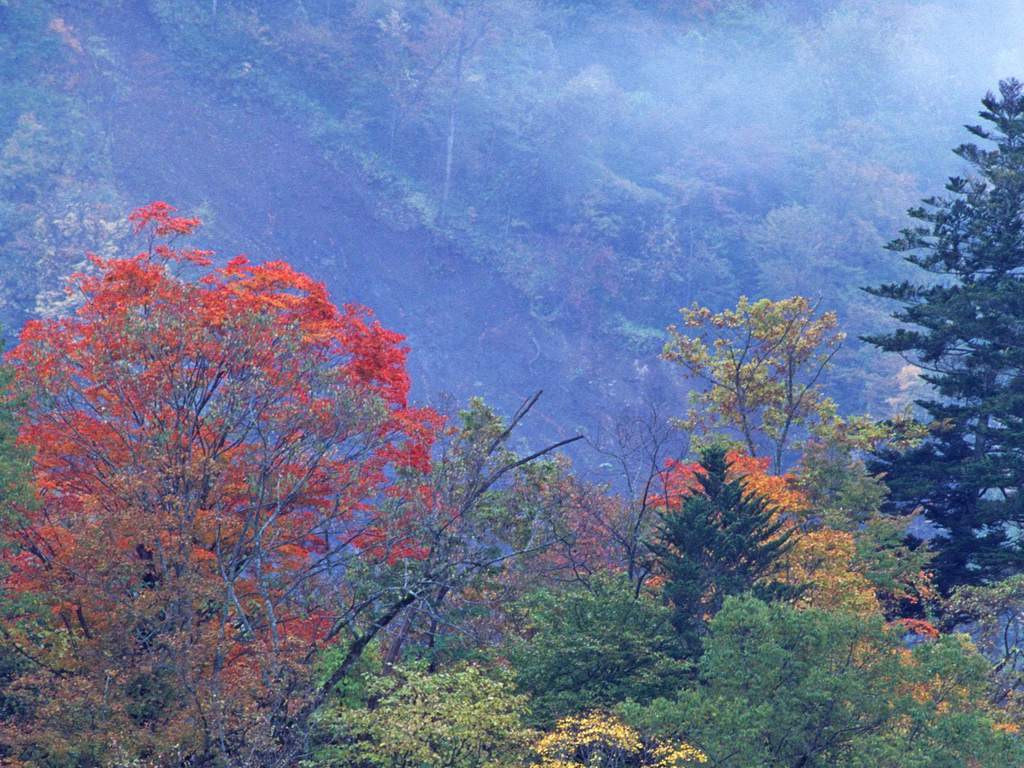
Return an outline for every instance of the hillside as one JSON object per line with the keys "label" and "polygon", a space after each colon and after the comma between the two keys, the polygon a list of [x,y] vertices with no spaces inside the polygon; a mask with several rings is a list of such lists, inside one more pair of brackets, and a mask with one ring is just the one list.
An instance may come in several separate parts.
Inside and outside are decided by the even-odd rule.
{"label": "hillside", "polygon": [[[719,309],[741,296],[806,294],[838,312],[851,338],[884,325],[884,313],[859,287],[898,275],[900,264],[881,248],[905,224],[904,209],[958,166],[947,153],[978,92],[990,86],[1009,50],[982,48],[983,9],[958,17],[950,5],[906,3],[869,11],[857,3],[739,3],[668,4],[491,2],[453,10],[429,3],[339,2],[61,2],[13,0],[0,8],[4,38],[0,234],[6,260],[2,317],[10,334],[28,313],[53,311],[62,277],[80,265],[85,249],[102,250],[119,236],[114,220],[132,205],[159,198],[205,215],[214,246],[225,260],[244,247],[256,258],[287,258],[326,282],[337,300],[367,303],[411,341],[418,398],[480,394],[507,408],[542,387],[548,435],[595,427],[612,407],[645,399],[678,401],[681,384],[656,358],[677,309],[695,301]],[[855,340],[843,352],[832,384],[846,409],[884,413],[896,362],[863,355]],[[954,72],[941,59],[950,45],[968,52]]]}

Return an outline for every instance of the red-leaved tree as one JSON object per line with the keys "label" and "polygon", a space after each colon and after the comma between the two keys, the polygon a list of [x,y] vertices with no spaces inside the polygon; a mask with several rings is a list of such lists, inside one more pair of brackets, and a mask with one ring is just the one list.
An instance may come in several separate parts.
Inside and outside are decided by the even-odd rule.
{"label": "red-leaved tree", "polygon": [[[416,597],[400,576],[403,565],[429,559],[429,542],[422,541],[415,521],[429,505],[430,450],[440,419],[430,410],[409,408],[403,337],[380,326],[364,308],[333,306],[323,286],[280,261],[255,265],[240,257],[214,269],[210,253],[177,245],[200,224],[157,201],[129,217],[148,247],[133,258],[92,261],[95,269],[72,282],[83,300],[75,316],[28,323],[8,358],[23,405],[20,440],[34,451],[35,502],[3,525],[1,630],[26,667],[8,692],[18,702],[2,733],[15,754],[68,755],[85,763],[140,759],[156,764],[289,764],[299,752],[311,715],[328,692],[315,667],[323,646],[337,642],[350,665],[374,635]],[[358,574],[376,587],[353,587]]]}

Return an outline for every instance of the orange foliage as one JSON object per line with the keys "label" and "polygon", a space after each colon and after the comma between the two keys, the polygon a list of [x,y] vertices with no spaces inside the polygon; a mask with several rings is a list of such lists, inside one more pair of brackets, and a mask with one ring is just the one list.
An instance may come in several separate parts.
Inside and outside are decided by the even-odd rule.
{"label": "orange foliage", "polygon": [[[880,607],[873,585],[857,568],[855,538],[846,532],[823,527],[814,530],[797,532],[792,549],[785,556],[780,577],[783,582],[807,586],[799,601],[799,605],[829,609],[841,608],[864,614],[878,614]],[[810,510],[808,499],[798,486],[792,473],[777,475],[769,473],[770,459],[753,457],[735,449],[727,454],[730,479],[742,478],[746,489],[767,499],[777,515],[783,516],[791,526],[798,526]],[[666,495],[671,503],[680,503],[683,498],[700,488],[695,476],[700,466],[694,463],[670,465],[666,483]]]}
{"label": "orange foliage", "polygon": [[[806,511],[808,504],[806,497],[799,489],[792,474],[773,475],[769,473],[770,459],[750,456],[740,450],[731,450],[726,454],[729,465],[729,481],[742,478],[748,491],[765,497],[780,514],[796,514]],[[700,468],[697,462],[684,463],[672,462],[668,467],[665,482],[666,497],[673,505],[700,488],[696,475]]]}
{"label": "orange foliage", "polygon": [[25,401],[20,440],[35,451],[33,471],[39,501],[2,532],[15,546],[2,554],[10,571],[2,586],[25,599],[25,609],[3,619],[5,634],[32,650],[38,664],[18,686],[47,692],[32,704],[32,720],[13,724],[3,738],[60,749],[69,736],[107,748],[132,738],[153,756],[209,741],[213,732],[259,742],[251,722],[279,729],[308,687],[315,650],[346,625],[343,576],[356,560],[375,567],[422,555],[412,532],[417,513],[430,503],[418,483],[397,482],[430,471],[430,448],[441,421],[433,411],[409,408],[403,337],[380,326],[364,307],[332,305],[324,286],[279,261],[256,265],[241,257],[212,269],[210,251],[175,248],[174,241],[197,230],[199,220],[174,216],[173,207],[158,201],[130,214],[136,232],[149,238],[148,249],[130,259],[91,259],[98,273],[74,278],[85,301],[74,317],[29,322],[8,358]]}
{"label": "orange foliage", "polygon": [[926,639],[935,639],[939,637],[940,631],[934,625],[927,621],[918,619],[905,618],[899,620],[895,623],[901,626],[908,632]]}
{"label": "orange foliage", "polygon": [[799,599],[799,605],[824,609],[842,609],[865,615],[876,615],[882,610],[872,584],[864,575],[856,570],[855,558],[856,550],[853,536],[847,532],[825,528],[821,528],[803,534],[797,538],[793,548],[786,556],[784,580],[794,584],[803,584],[808,586]]}

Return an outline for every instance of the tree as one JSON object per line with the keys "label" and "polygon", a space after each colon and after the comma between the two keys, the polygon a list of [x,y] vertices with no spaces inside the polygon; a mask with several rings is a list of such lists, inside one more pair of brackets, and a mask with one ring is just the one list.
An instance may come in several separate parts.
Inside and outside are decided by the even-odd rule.
{"label": "tree", "polygon": [[531,722],[548,728],[560,717],[610,708],[627,699],[646,702],[657,696],[670,695],[689,677],[690,665],[681,659],[683,648],[671,625],[671,612],[645,591],[637,596],[630,581],[622,575],[594,576],[587,586],[579,585],[564,591],[543,590],[527,597],[521,604],[523,634],[511,641],[508,654],[519,688],[530,695]]}
{"label": "tree", "polygon": [[[833,570],[838,559],[849,559],[853,570],[869,583],[879,604],[888,616],[906,616],[908,612],[920,613],[925,601],[935,596],[929,568],[931,554],[926,547],[910,546],[906,540],[906,531],[911,522],[909,517],[882,513],[888,491],[882,476],[871,473],[862,458],[880,445],[908,447],[919,442],[924,430],[907,415],[879,422],[862,417],[838,419],[819,429],[805,445],[794,479],[803,500],[801,514],[804,526],[811,529],[796,546],[797,551],[816,540],[819,544],[827,540],[838,549],[826,556],[827,549],[820,551],[825,568]],[[820,607],[839,607],[840,603],[830,603],[826,600],[814,603]]]}
{"label": "tree", "polygon": [[690,655],[700,655],[700,641],[707,619],[717,613],[727,596],[749,592],[768,598],[794,597],[800,588],[779,582],[782,560],[794,544],[792,528],[788,528],[767,499],[749,488],[743,479],[729,477],[730,464],[724,448],[714,446],[704,450],[695,479],[697,487],[687,492],[678,507],[665,510],[654,541],[650,546],[657,559],[664,578],[664,594],[673,606],[672,623],[683,638]]}
{"label": "tree", "polygon": [[884,628],[882,618],[764,603],[750,596],[729,598],[711,623],[705,654],[700,663],[700,686],[681,692],[675,701],[660,700],[647,707],[624,706],[625,719],[648,733],[687,741],[707,753],[710,763],[725,768],[867,768],[875,765],[896,768],[952,768],[959,765],[992,766],[1017,765],[1024,758],[1014,724],[986,702],[988,665],[964,635],[948,635],[906,649],[898,632]]}
{"label": "tree", "polygon": [[6,721],[6,736],[25,749],[56,755],[75,749],[101,754],[242,764],[264,759],[299,733],[323,694],[310,677],[311,664],[321,647],[348,632],[368,608],[351,602],[345,575],[359,568],[385,568],[424,557],[409,524],[424,502],[415,479],[429,470],[436,415],[407,406],[408,380],[400,335],[384,329],[359,307],[334,308],[322,286],[279,261],[256,266],[240,257],[211,270],[209,251],[175,248],[175,240],[196,230],[199,220],[175,216],[166,203],[154,203],[130,215],[148,250],[128,259],[93,259],[96,274],[78,276],[76,286],[86,300],[76,316],[27,323],[10,358],[18,391],[24,394],[19,441],[35,451],[33,471],[37,502],[3,520],[5,591],[20,595],[25,609],[4,612],[4,635],[34,666],[18,685],[35,696],[31,717]]}
{"label": "tree", "polygon": [[614,715],[592,712],[585,715],[563,718],[533,746],[538,758],[537,768],[681,768],[705,763],[709,760],[702,751],[687,743],[669,739],[659,740],[647,737]]}
{"label": "tree", "polygon": [[1024,686],[1024,575],[1018,574],[993,584],[980,586],[961,586],[955,590],[943,606],[943,623],[949,629],[969,632],[983,655],[992,663],[991,678],[993,682],[992,697],[996,704],[1008,709],[1019,717],[1024,703],[1020,694]]}
{"label": "tree", "polygon": [[[510,477],[560,444],[519,457],[506,448],[512,431],[540,397],[531,397],[506,426],[476,438],[473,451],[458,462],[430,461],[435,442],[453,436],[435,411],[409,407],[403,337],[380,326],[364,307],[332,305],[323,286],[279,261],[254,266],[241,256],[213,269],[211,252],[176,246],[201,223],[158,201],[129,216],[147,249],[130,259],[93,259],[94,272],[74,280],[84,302],[76,316],[28,323],[10,355],[16,388],[23,396],[18,441],[33,451],[34,502],[1,519],[3,591],[17,596],[0,616],[4,636],[30,668],[11,685],[28,703],[2,723],[5,739],[35,760],[172,761],[233,766],[291,764],[306,754],[311,719],[384,631],[411,610],[471,585],[479,572],[494,572],[520,552],[524,525],[512,519],[499,531],[486,500]],[[317,675],[317,660],[329,646],[337,661],[326,675]]]}
{"label": "tree", "polygon": [[527,704],[526,697],[516,694],[511,682],[489,678],[478,668],[472,666],[429,674],[414,666],[394,670],[394,675],[372,678],[367,687],[367,701],[360,706],[343,703],[326,709],[318,719],[318,745],[314,752],[313,765],[329,768],[494,768],[520,764],[517,758],[524,755],[532,734],[524,725]]}
{"label": "tree", "polygon": [[[912,550],[903,541],[907,520],[881,515],[876,507],[884,497],[884,486],[879,479],[866,475],[862,464],[852,455],[852,444],[871,438],[892,437],[892,429],[866,420],[836,420],[828,430],[819,430],[808,440],[796,472],[779,475],[769,473],[769,458],[752,458],[735,449],[726,453],[728,479],[743,482],[746,490],[766,499],[774,515],[793,536],[792,545],[779,559],[776,579],[799,590],[796,605],[849,610],[875,616],[884,605],[889,615],[905,615],[901,610],[921,611],[923,600],[933,595],[927,570],[928,552],[920,548]],[[677,500],[699,489],[699,464],[670,463],[666,470],[666,497]]]}
{"label": "tree", "polygon": [[[0,368],[0,530],[20,522],[19,510],[29,508],[32,503],[32,494],[30,470],[31,452],[17,441],[18,425],[16,409],[18,399],[11,386],[13,373],[7,365]],[[11,638],[4,633],[5,621],[0,618],[0,722],[23,715],[27,701],[12,685],[30,668],[33,660],[10,642]],[[4,581],[9,573],[2,553],[14,544],[4,536],[0,536],[0,616],[8,617],[15,616],[26,607],[21,595],[4,588]],[[7,746],[0,740],[0,762],[10,759],[11,755]]]}
{"label": "tree", "polygon": [[[32,455],[32,449],[18,441],[18,409],[23,404],[14,385],[14,371],[4,363],[0,368],[0,520],[10,521],[19,517],[19,511],[32,507],[33,495],[30,470]],[[0,546],[8,543],[0,538]]]}
{"label": "tree", "polygon": [[803,588],[796,605],[848,611],[873,616],[881,611],[872,583],[858,569],[856,540],[851,533],[824,527],[799,535],[784,561],[784,570],[780,579]]}
{"label": "tree", "polygon": [[669,422],[662,408],[654,402],[645,402],[642,406],[625,409],[604,433],[588,439],[588,444],[602,460],[598,467],[609,480],[601,483],[587,481],[578,476],[567,475],[563,483],[566,492],[561,503],[565,533],[560,544],[553,548],[554,559],[577,579],[586,583],[594,574],[622,573],[632,582],[638,595],[652,574],[653,559],[647,545],[656,524],[658,510],[664,508],[668,502],[665,492],[669,479],[685,451],[686,439]]}
{"label": "tree", "polygon": [[[385,663],[398,663],[406,652],[429,658],[432,669],[450,655],[474,654],[499,641],[510,603],[564,568],[560,562],[551,563],[550,552],[564,537],[562,475],[558,462],[539,460],[555,449],[580,439],[573,436],[524,456],[509,447],[516,430],[535,407],[542,393],[538,392],[526,399],[510,419],[506,419],[476,397],[439,431],[429,479],[429,502],[419,513],[415,529],[426,556],[415,564],[417,598],[388,632]],[[413,574],[407,566],[401,575],[408,585]],[[371,590],[379,589],[378,577],[367,579]]]}
{"label": "tree", "polygon": [[1016,80],[1001,81],[998,95],[987,94],[981,114],[988,126],[969,126],[970,133],[995,146],[989,150],[968,142],[954,151],[974,169],[974,178],[952,177],[946,186],[948,196],[928,198],[908,214],[919,223],[887,246],[931,276],[926,283],[891,283],[868,289],[871,294],[900,302],[894,317],[904,325],[897,330],[865,337],[867,341],[885,351],[898,353],[920,367],[923,379],[934,388],[934,397],[917,401],[931,419],[929,438],[905,454],[883,451],[876,469],[884,471],[892,492],[890,508],[905,512],[920,509],[940,532],[931,542],[938,585],[947,592],[957,585],[984,583],[1024,568],[1024,544],[1018,532],[1024,517],[1020,488],[1024,474],[1024,331],[1020,320],[1024,306],[1024,251],[1020,246],[1024,231],[1024,87]]}
{"label": "tree", "polygon": [[663,350],[663,358],[681,365],[688,376],[706,382],[707,390],[690,394],[694,406],[685,424],[706,430],[718,425],[738,430],[750,456],[770,455],[774,472],[782,472],[788,449],[800,431],[830,418],[836,406],[820,390],[821,379],[846,336],[837,329],[837,317],[833,311],[817,315],[818,305],[801,296],[777,301],[763,299],[753,302],[742,296],[736,308],[717,313],[696,304],[681,311],[685,327],[699,329],[699,335],[689,336],[673,325],[668,328],[670,337]]}

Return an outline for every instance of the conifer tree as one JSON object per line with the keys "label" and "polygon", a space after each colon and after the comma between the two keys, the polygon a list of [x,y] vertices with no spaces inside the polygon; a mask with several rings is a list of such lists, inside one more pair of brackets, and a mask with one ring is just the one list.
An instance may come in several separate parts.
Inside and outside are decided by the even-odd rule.
{"label": "conifer tree", "polygon": [[954,151],[973,168],[970,178],[952,177],[946,185],[947,196],[926,198],[923,205],[908,212],[919,223],[887,246],[933,277],[921,282],[890,283],[866,290],[875,295],[898,301],[902,306],[893,316],[904,325],[895,331],[865,338],[885,351],[897,352],[922,369],[922,378],[933,386],[934,396],[917,402],[930,417],[930,436],[917,448],[904,454],[883,453],[874,468],[884,470],[892,492],[890,507],[900,512],[919,510],[937,527],[934,567],[938,584],[946,592],[956,585],[984,583],[1024,568],[1024,542],[1021,537],[1024,508],[1019,492],[1024,471],[1024,169],[1024,86],[1016,80],[1001,81],[998,95],[990,93],[983,100],[985,125],[967,126],[973,135],[993,146],[986,148],[967,142]]}
{"label": "conifer tree", "polygon": [[719,610],[727,596],[750,592],[764,600],[795,597],[799,589],[774,581],[780,559],[793,546],[792,533],[766,498],[747,489],[742,478],[729,479],[729,464],[724,447],[712,446],[703,451],[696,478],[700,488],[687,496],[678,507],[664,513],[651,547],[666,578],[664,593],[673,605],[672,622],[692,655],[699,655],[701,637],[707,620]]}

